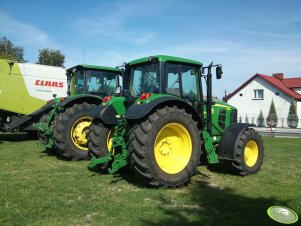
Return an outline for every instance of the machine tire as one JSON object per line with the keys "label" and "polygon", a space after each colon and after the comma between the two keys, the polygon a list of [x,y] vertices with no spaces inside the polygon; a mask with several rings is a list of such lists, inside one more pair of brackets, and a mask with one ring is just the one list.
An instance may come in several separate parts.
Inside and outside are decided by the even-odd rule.
{"label": "machine tire", "polygon": [[31,138],[29,139],[37,140],[38,138],[38,132],[36,131],[27,131],[28,138],[29,137]]}
{"label": "machine tire", "polygon": [[232,164],[238,171],[239,174],[244,176],[245,175],[257,173],[260,169],[263,163],[264,151],[263,143],[261,138],[258,132],[251,128],[249,128],[240,136],[234,151],[234,154],[235,158]]}
{"label": "machine tire", "polygon": [[[113,133],[112,129],[108,126],[103,124],[101,120],[97,119],[93,119],[93,120],[90,126],[88,134],[88,155],[90,158],[94,157],[99,158],[107,156],[109,152],[109,150],[112,144],[111,145],[111,140]],[[104,170],[108,167],[108,163],[104,163],[103,165],[99,167],[100,170]]]}
{"label": "machine tire", "polygon": [[[68,108],[57,117],[54,123],[54,130],[53,135],[54,143],[59,154],[68,159],[76,161],[88,159],[88,152],[86,136],[88,132],[88,129],[93,119],[89,116],[90,110],[96,105],[85,103],[80,104],[76,104]],[[75,131],[78,131],[76,135],[79,135],[75,137]]]}
{"label": "machine tire", "polygon": [[193,120],[191,115],[187,114],[184,110],[176,107],[166,107],[157,110],[151,114],[132,129],[129,134],[129,146],[128,146],[130,166],[137,175],[149,185],[159,187],[179,187],[189,183],[193,174],[195,174],[200,158],[201,152],[201,144],[200,133],[197,127],[197,123]]}

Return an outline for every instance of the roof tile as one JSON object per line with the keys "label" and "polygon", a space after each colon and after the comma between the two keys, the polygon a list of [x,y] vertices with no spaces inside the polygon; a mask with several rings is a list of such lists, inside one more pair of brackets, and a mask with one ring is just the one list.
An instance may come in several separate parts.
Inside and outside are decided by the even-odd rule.
{"label": "roof tile", "polygon": [[301,95],[298,93],[292,90],[292,88],[301,88],[301,78],[296,78],[280,79],[282,80],[273,77],[257,73],[231,93],[224,98],[226,101],[236,94],[238,92],[253,80],[257,77],[258,77],[266,81],[272,85],[276,88],[280,90],[286,94],[298,100],[301,100]]}

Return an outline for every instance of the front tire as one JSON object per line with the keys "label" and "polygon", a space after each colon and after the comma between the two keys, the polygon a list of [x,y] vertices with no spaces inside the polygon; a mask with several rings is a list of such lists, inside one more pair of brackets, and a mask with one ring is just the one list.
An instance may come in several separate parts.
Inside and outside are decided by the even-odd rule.
{"label": "front tire", "polygon": [[244,175],[252,174],[256,173],[260,170],[263,163],[264,151],[263,143],[261,138],[258,132],[251,128],[249,128],[239,137],[239,141],[234,151],[235,160],[231,164],[238,170],[239,174]]}
{"label": "front tire", "polygon": [[55,121],[54,126],[53,139],[58,152],[65,158],[77,161],[80,160],[87,160],[88,158],[87,137],[88,129],[93,119],[89,116],[91,109],[96,105],[86,103],[80,104],[76,104],[73,106],[68,108],[63,112],[59,116]]}
{"label": "front tire", "polygon": [[[93,119],[93,120],[90,126],[88,136],[88,154],[90,158],[94,157],[99,158],[107,156],[112,146],[112,141],[113,133],[114,133],[113,129],[108,126],[103,124],[101,120],[97,119]],[[103,170],[107,168],[108,167],[108,163],[104,163],[103,165],[98,168],[102,170]]]}
{"label": "front tire", "polygon": [[200,159],[201,149],[201,141],[196,122],[192,118],[192,117],[183,110],[176,107],[166,107],[156,111],[150,115],[143,121],[140,122],[129,134],[130,141],[129,145],[130,163],[132,168],[137,175],[139,177],[150,185],[158,187],[178,187],[189,183],[192,176],[195,172]]}

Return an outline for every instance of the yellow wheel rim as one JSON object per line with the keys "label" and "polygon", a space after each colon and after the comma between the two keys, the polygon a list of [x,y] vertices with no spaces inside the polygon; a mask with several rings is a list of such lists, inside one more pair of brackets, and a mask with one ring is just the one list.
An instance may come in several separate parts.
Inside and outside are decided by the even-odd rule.
{"label": "yellow wheel rim", "polygon": [[154,148],[155,154],[155,158],[160,168],[165,172],[169,174],[175,174],[181,172],[188,164],[192,154],[192,145],[191,138],[189,133],[185,127],[178,123],[169,123],[162,128],[159,132],[156,138]]}
{"label": "yellow wheel rim", "polygon": [[249,140],[245,147],[244,154],[244,158],[245,162],[248,167],[253,167],[256,163],[258,158],[259,150],[258,152],[258,147],[256,142],[252,140]]}
{"label": "yellow wheel rim", "polygon": [[112,130],[114,129],[110,130],[107,138],[107,145],[108,151],[110,151],[112,147],[113,142],[113,138],[114,130]]}
{"label": "yellow wheel rim", "polygon": [[73,124],[71,131],[71,138],[75,146],[79,148],[79,149],[83,151],[87,151],[89,149],[86,147],[87,141],[87,135],[89,127],[92,121],[92,118],[87,116],[79,119]]}

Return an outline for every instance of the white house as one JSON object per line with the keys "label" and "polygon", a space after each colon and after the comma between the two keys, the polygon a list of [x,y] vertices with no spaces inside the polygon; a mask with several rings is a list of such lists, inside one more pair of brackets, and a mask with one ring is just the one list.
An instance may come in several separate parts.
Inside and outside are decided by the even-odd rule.
{"label": "white house", "polygon": [[260,74],[256,74],[230,94],[223,99],[230,104],[238,108],[238,118],[243,122],[256,123],[261,110],[265,119],[268,116],[272,100],[273,100],[278,118],[278,122],[277,127],[288,127],[287,120],[289,110],[292,100],[297,104],[297,112],[299,120],[298,128],[301,128],[301,77],[297,78],[284,78],[283,73],[278,73],[271,76]]}

